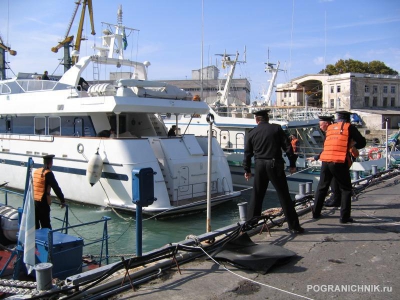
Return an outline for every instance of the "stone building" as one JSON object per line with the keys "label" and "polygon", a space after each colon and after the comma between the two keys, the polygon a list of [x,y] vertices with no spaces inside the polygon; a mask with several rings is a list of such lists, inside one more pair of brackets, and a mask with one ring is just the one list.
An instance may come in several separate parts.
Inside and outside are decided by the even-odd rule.
{"label": "stone building", "polygon": [[358,114],[362,119],[365,126],[372,129],[381,129],[385,128],[387,119],[388,124],[388,128],[393,129],[399,128],[400,118],[400,76],[396,75],[347,73],[343,74],[330,76],[326,74],[305,75],[300,77],[295,78],[290,82],[278,85],[276,90],[278,106],[292,106],[313,107],[332,112],[340,110],[347,110]]}

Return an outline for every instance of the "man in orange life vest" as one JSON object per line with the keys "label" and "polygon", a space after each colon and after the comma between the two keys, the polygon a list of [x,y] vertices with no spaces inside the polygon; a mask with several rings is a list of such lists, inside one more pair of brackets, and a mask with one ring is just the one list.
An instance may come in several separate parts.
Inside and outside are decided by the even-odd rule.
{"label": "man in orange life vest", "polygon": [[295,153],[299,152],[299,148],[300,142],[298,138],[294,135],[292,135],[290,136],[291,140],[291,144],[294,152]]}
{"label": "man in orange life vest", "polygon": [[350,223],[354,221],[351,217],[351,196],[352,190],[351,179],[349,169],[349,164],[350,156],[349,149],[353,144],[358,149],[365,147],[366,143],[365,139],[354,125],[350,125],[350,112],[344,111],[339,111],[336,118],[337,122],[329,126],[326,133],[326,138],[324,144],[324,148],[319,158],[322,162],[320,179],[315,196],[313,210],[313,218],[317,219],[321,217],[321,212],[332,178],[336,180],[341,193],[341,202],[340,223]]}
{"label": "man in orange life vest", "polygon": [[33,175],[33,186],[35,205],[35,213],[36,229],[43,228],[47,228],[51,229],[50,216],[51,195],[50,192],[52,188],[53,190],[61,202],[61,208],[65,207],[65,201],[64,196],[57,182],[51,169],[53,165],[53,161],[54,155],[44,155],[43,158],[43,167],[36,170]]}
{"label": "man in orange life vest", "polygon": [[[341,195],[339,187],[335,179],[333,177],[330,186],[332,194],[332,198],[326,201],[324,205],[327,207],[340,207],[341,199]],[[331,125],[334,121],[334,116],[332,115],[320,115],[319,118],[319,126],[324,135],[325,135],[329,125]],[[319,160],[321,153],[320,154],[307,158],[307,160],[311,161],[315,161]]]}

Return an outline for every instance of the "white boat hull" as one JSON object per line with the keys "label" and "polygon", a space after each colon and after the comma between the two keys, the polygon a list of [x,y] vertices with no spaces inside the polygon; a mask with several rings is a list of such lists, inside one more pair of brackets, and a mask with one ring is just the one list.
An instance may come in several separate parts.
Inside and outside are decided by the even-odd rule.
{"label": "white boat hull", "polygon": [[[9,182],[9,187],[20,189],[25,189],[26,165],[29,157],[33,157],[35,169],[42,166],[42,155],[49,153],[55,154],[53,172],[66,198],[77,202],[100,206],[109,206],[128,211],[136,211],[136,206],[132,201],[132,169],[152,168],[155,173],[154,178],[154,196],[157,200],[151,205],[143,208],[143,213],[153,214],[162,212],[166,215],[186,212],[204,208],[206,203],[207,156],[193,153],[195,146],[201,151],[206,148],[207,139],[188,136],[186,143],[179,138],[162,138],[156,137],[137,139],[111,139],[56,137],[40,141],[17,139],[2,140],[2,147],[8,151],[0,153],[1,168],[4,180]],[[214,139],[212,166],[212,189],[213,204],[219,204],[241,194],[233,191],[230,176],[224,177],[222,173],[229,174],[229,169],[222,151]],[[95,154],[98,149],[104,164],[100,181],[92,186],[86,178],[86,172],[89,158]],[[192,147],[192,153],[188,150],[188,146]]]}

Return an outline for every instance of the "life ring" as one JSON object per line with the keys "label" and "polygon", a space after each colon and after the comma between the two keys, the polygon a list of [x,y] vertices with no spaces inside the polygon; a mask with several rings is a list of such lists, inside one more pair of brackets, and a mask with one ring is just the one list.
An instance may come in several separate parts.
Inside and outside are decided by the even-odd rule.
{"label": "life ring", "polygon": [[83,144],[79,143],[77,146],[77,152],[81,154],[84,152],[84,148]]}
{"label": "life ring", "polygon": [[371,148],[368,153],[368,158],[371,160],[377,160],[381,158],[381,154],[379,149],[375,147],[373,148]]}

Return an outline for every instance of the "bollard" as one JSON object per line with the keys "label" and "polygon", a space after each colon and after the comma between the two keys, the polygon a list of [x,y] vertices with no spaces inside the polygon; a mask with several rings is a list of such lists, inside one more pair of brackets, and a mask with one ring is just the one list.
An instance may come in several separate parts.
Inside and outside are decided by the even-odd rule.
{"label": "bollard", "polygon": [[244,221],[246,221],[247,209],[247,202],[242,202],[237,204],[239,208],[239,213],[240,221],[246,222]]}
{"label": "bollard", "polygon": [[306,189],[305,187],[306,194],[311,194],[312,192],[312,186],[313,182],[307,182],[306,185]]}
{"label": "bollard", "polygon": [[353,178],[354,180],[358,180],[359,178],[359,171],[353,171]]}
{"label": "bollard", "polygon": [[36,277],[37,289],[38,291],[43,290],[50,290],[52,287],[52,269],[53,265],[50,263],[40,263],[34,266],[34,268],[36,272]]}
{"label": "bollard", "polygon": [[377,165],[371,165],[371,173],[372,175],[376,175],[378,171],[378,169]]}
{"label": "bollard", "polygon": [[299,185],[299,195],[305,195],[306,188],[306,184],[304,183],[300,184]]}

